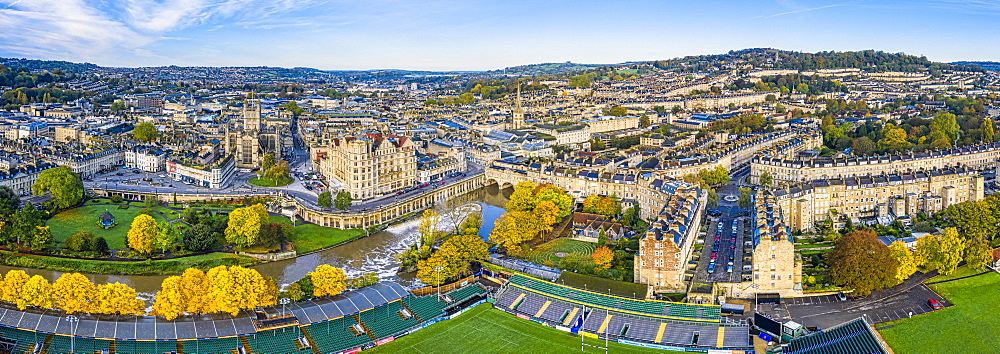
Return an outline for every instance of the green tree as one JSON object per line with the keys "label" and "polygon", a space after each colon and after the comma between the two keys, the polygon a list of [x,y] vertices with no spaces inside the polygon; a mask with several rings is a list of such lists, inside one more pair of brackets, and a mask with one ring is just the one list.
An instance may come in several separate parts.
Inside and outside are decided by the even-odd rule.
{"label": "green tree", "polygon": [[591,150],[596,151],[604,150],[607,148],[605,143],[601,140],[596,138],[590,140],[591,148]]}
{"label": "green tree", "polygon": [[277,161],[274,155],[272,154],[265,154],[261,159],[260,165],[260,169],[261,173],[262,173],[267,170],[268,170],[275,165]]}
{"label": "green tree", "polygon": [[739,187],[740,195],[738,201],[738,206],[744,209],[748,209],[752,207],[752,197],[753,189],[746,187]]}
{"label": "green tree", "polygon": [[982,239],[976,239],[971,241],[965,251],[965,255],[964,259],[968,266],[971,268],[979,270],[984,270],[992,259],[992,251],[988,244]]}
{"label": "green tree", "polygon": [[36,226],[36,230],[31,240],[30,245],[33,250],[41,250],[47,248],[53,241],[53,236],[51,230],[49,226]]}
{"label": "green tree", "polygon": [[13,241],[20,243],[30,241],[37,231],[36,227],[43,226],[42,212],[37,209],[32,203],[27,203],[11,217],[11,223],[7,230],[8,231],[2,234],[6,236],[5,243]]}
{"label": "green tree", "polygon": [[769,171],[763,171],[759,177],[759,183],[764,186],[770,186],[773,182],[773,178]]}
{"label": "green tree", "polygon": [[899,264],[891,257],[889,249],[877,239],[876,234],[870,231],[855,231],[849,233],[839,240],[833,250],[827,255],[832,280],[836,283],[855,290],[855,294],[859,296],[866,296],[873,291],[898,284],[896,277]]}
{"label": "green tree", "polygon": [[97,237],[93,239],[91,249],[99,255],[108,255],[109,248],[106,239],[103,237]]}
{"label": "green tree", "polygon": [[614,106],[607,111],[607,114],[612,116],[621,117],[627,115],[627,111],[624,107],[618,106]]}
{"label": "green tree", "polygon": [[324,208],[329,208],[333,205],[332,196],[331,192],[327,191],[324,191],[318,195],[318,197],[317,201],[318,205]]}
{"label": "green tree", "polygon": [[644,114],[639,117],[639,123],[640,127],[649,127],[651,123],[649,117],[645,114]]}
{"label": "green tree", "polygon": [[152,123],[148,122],[143,122],[136,125],[133,130],[133,138],[140,141],[145,142],[150,142],[155,140],[159,138],[160,134],[157,129]]}
{"label": "green tree", "polygon": [[127,109],[127,107],[124,101],[122,100],[116,100],[110,105],[110,110],[114,112],[118,112],[123,111]]}
{"label": "green tree", "polygon": [[300,107],[299,107],[295,101],[290,101],[278,106],[285,109],[292,113],[293,117],[298,117],[306,110]]}
{"label": "green tree", "polygon": [[343,210],[347,210],[353,203],[353,199],[349,191],[342,190],[338,192],[334,201],[334,206],[338,209]]}
{"label": "green tree", "polygon": [[961,129],[957,122],[955,115],[950,113],[939,113],[931,120],[930,129],[931,133],[940,132],[946,138],[949,143],[956,140]]}
{"label": "green tree", "polygon": [[1000,223],[1000,204],[996,198],[990,198],[982,201],[967,201],[949,206],[940,214],[950,219],[958,229],[959,234],[975,239],[984,239],[995,235],[1000,229],[997,224]]}
{"label": "green tree", "polygon": [[854,156],[868,156],[874,153],[877,146],[870,138],[866,136],[861,136],[863,137],[853,139],[851,146]]}
{"label": "green tree", "polygon": [[570,77],[568,86],[575,88],[584,88],[591,87],[592,83],[592,76],[585,74],[581,75],[578,75]]}
{"label": "green tree", "polygon": [[74,173],[69,167],[62,167],[52,168],[42,171],[38,176],[32,188],[35,195],[41,195],[47,192],[51,194],[53,205],[60,209],[68,208],[77,205],[83,197],[84,191],[83,184],[78,174]]}
{"label": "green tree", "polygon": [[80,230],[75,233],[68,238],[65,243],[67,247],[72,250],[77,252],[89,249],[93,242],[93,235],[91,232],[84,230]]}
{"label": "green tree", "polygon": [[12,189],[8,186],[4,185],[0,187],[0,215],[9,215],[15,213],[20,203],[20,198],[18,194]]}
{"label": "green tree", "polygon": [[171,225],[170,222],[164,222],[159,225],[159,230],[156,237],[155,242],[156,247],[160,249],[161,252],[165,253],[170,246],[176,241],[176,234]]}
{"label": "green tree", "polygon": [[206,224],[196,224],[185,231],[182,242],[185,248],[192,252],[196,252],[210,250],[216,248],[221,237],[218,233],[214,231],[212,227]]}
{"label": "green tree", "polygon": [[942,274],[946,275],[951,274],[962,260],[965,250],[967,241],[960,236],[956,228],[952,227],[943,230],[941,234],[933,234],[922,237],[917,241],[916,254],[917,258],[922,265],[927,269],[936,269]]}

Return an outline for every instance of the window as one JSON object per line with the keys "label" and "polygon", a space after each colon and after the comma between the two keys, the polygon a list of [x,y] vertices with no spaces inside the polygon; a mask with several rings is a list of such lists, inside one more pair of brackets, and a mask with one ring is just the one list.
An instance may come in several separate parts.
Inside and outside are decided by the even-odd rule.
{"label": "window", "polygon": [[663,251],[661,250],[656,250],[655,252],[654,250],[654,255],[660,257],[658,256],[663,256]]}

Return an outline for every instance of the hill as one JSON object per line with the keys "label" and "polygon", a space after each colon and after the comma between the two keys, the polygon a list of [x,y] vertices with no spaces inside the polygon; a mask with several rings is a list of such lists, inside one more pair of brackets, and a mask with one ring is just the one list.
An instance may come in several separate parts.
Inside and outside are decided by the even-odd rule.
{"label": "hill", "polygon": [[952,62],[951,64],[958,65],[973,66],[977,66],[989,70],[995,70],[1000,71],[1000,62],[986,61],[959,61],[957,62]]}

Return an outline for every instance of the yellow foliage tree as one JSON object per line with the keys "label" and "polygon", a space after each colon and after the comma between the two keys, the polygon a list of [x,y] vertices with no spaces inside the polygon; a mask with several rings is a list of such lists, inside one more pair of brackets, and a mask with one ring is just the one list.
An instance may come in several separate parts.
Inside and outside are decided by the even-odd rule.
{"label": "yellow foliage tree", "polygon": [[188,268],[183,273],[179,280],[179,291],[183,304],[181,312],[194,313],[210,313],[210,301],[208,297],[210,288],[208,282],[205,272],[195,268]]}
{"label": "yellow foliage tree", "polygon": [[311,279],[314,287],[314,295],[318,297],[327,296],[333,296],[338,294],[346,289],[346,277],[342,269],[331,266],[326,263],[317,267],[314,271],[309,273]]}
{"label": "yellow foliage tree", "polygon": [[266,208],[259,203],[248,207],[239,208],[232,211],[229,216],[228,225],[225,231],[226,242],[233,243],[242,246],[250,246],[256,244],[259,240],[261,227],[268,221],[269,217]]}
{"label": "yellow foliage tree", "polygon": [[181,287],[181,276],[170,276],[163,280],[161,284],[161,290],[156,295],[153,310],[154,315],[162,316],[167,320],[173,320],[185,312],[186,304],[186,299],[182,296]]}
{"label": "yellow foliage tree", "polygon": [[521,244],[528,240],[533,239],[538,233],[538,223],[533,213],[528,211],[509,211],[505,213],[496,221],[495,226],[489,237],[490,241],[497,244],[506,249],[508,254],[517,255],[521,252]]}
{"label": "yellow foliage tree", "polygon": [[236,286],[232,276],[227,266],[219,266],[209,270],[206,275],[209,287],[207,309],[207,313],[216,312],[222,312],[229,313],[235,316],[241,310],[237,305],[237,297],[243,295],[235,293]]}
{"label": "yellow foliage tree", "polygon": [[532,210],[536,205],[535,193],[536,185],[530,181],[522,181],[515,186],[510,198],[506,205],[506,210],[511,211],[523,211]]}
{"label": "yellow foliage tree", "polygon": [[603,246],[598,248],[593,252],[592,257],[593,261],[598,269],[606,269],[610,268],[612,260],[614,259],[614,254],[607,246]]}
{"label": "yellow foliage tree", "polygon": [[15,270],[9,270],[3,280],[2,287],[0,290],[0,300],[12,303],[18,303],[22,296],[22,291],[25,284],[29,281],[30,277],[22,270]]}
{"label": "yellow foliage tree", "polygon": [[159,232],[159,226],[153,218],[146,214],[138,214],[133,220],[127,235],[127,239],[129,247],[144,255],[150,254],[153,250],[154,244]]}
{"label": "yellow foliage tree", "polygon": [[135,315],[143,315],[145,304],[143,300],[137,298],[137,294],[135,290],[127,285],[116,282],[114,283],[101,284],[97,286],[94,312],[108,314]]}
{"label": "yellow foliage tree", "polygon": [[443,283],[448,279],[458,274],[458,269],[455,264],[451,262],[439,253],[435,253],[434,255],[427,259],[419,261],[417,265],[417,271],[416,276],[424,283],[431,286],[437,286]]}
{"label": "yellow foliage tree", "polygon": [[39,275],[34,275],[25,283],[22,289],[21,298],[16,303],[19,309],[23,310],[29,305],[44,308],[52,308],[53,303],[52,292],[53,292],[52,285],[43,277]]}
{"label": "yellow foliage tree", "polygon": [[899,241],[895,241],[889,245],[890,255],[894,259],[899,263],[897,270],[896,279],[900,282],[904,281],[917,271],[918,264],[915,256],[903,242]]}
{"label": "yellow foliage tree", "polygon": [[52,286],[52,291],[51,295],[56,308],[63,310],[70,314],[77,312],[92,312],[92,300],[95,299],[96,291],[96,286],[85,276],[79,273],[64,273],[55,282]]}
{"label": "yellow foliage tree", "polygon": [[237,266],[219,266],[209,270],[206,275],[209,288],[208,295],[209,304],[208,308],[212,312],[223,312],[236,316],[241,310],[273,305],[277,300],[277,288],[273,284],[273,280],[269,281],[262,276],[255,270]]}
{"label": "yellow foliage tree", "polygon": [[538,203],[536,207],[532,211],[536,218],[539,231],[548,232],[552,230],[552,225],[559,221],[557,217],[560,211],[558,207],[551,201],[547,200],[543,200]]}

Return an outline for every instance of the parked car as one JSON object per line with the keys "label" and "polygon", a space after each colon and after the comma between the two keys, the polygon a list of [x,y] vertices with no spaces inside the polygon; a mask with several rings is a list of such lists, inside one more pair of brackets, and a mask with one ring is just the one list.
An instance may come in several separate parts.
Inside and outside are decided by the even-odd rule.
{"label": "parked car", "polygon": [[837,295],[839,300],[842,301],[846,301],[847,299],[846,294],[845,294],[842,292],[838,292]]}
{"label": "parked car", "polygon": [[938,310],[942,308],[942,305],[934,299],[928,299],[927,304],[934,310]]}

